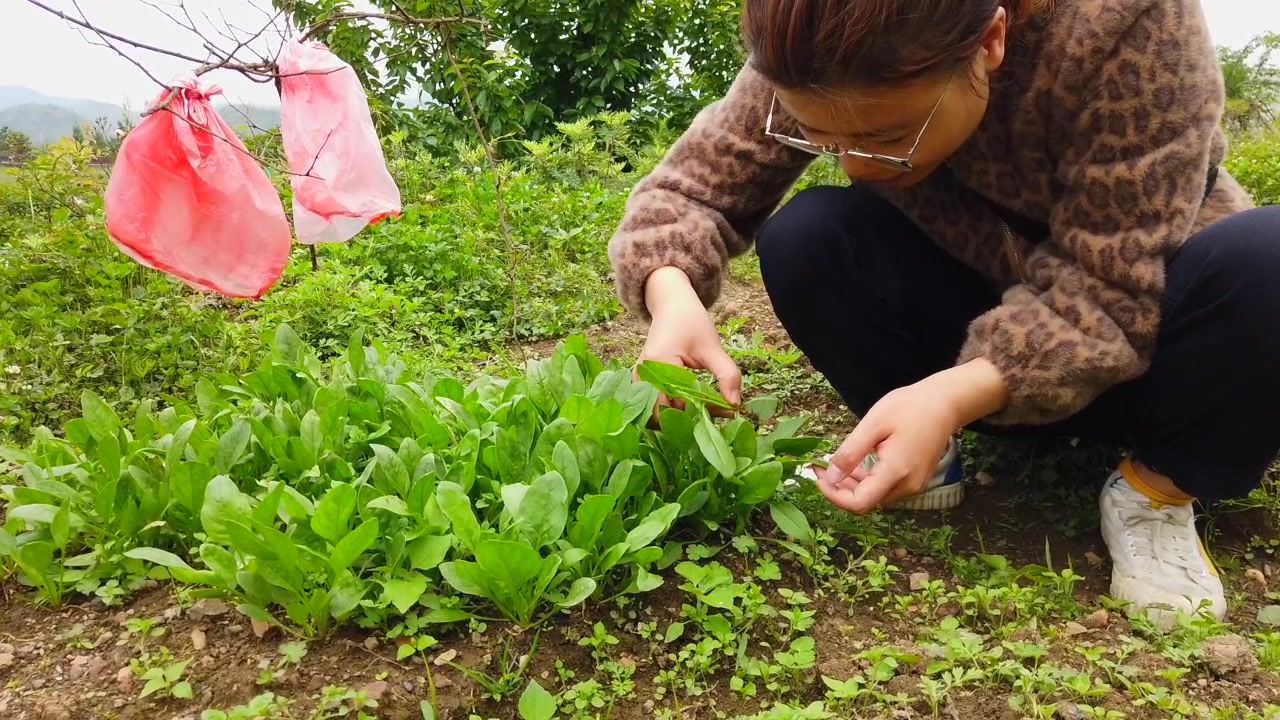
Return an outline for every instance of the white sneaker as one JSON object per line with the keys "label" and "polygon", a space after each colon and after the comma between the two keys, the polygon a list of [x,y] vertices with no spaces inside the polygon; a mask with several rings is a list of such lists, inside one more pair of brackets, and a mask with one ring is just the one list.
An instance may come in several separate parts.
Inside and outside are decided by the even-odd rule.
{"label": "white sneaker", "polygon": [[[952,438],[935,474],[921,494],[904,498],[885,506],[886,509],[903,509],[921,511],[938,511],[954,508],[964,500],[963,468],[960,459],[958,442]],[[816,475],[808,466],[798,469],[797,478],[784,480],[784,490],[798,487],[797,480],[816,482]],[[874,452],[862,463],[868,470],[874,465],[876,458]],[[832,455],[827,455],[823,460],[830,461]]]}
{"label": "white sneaker", "polygon": [[1125,477],[1123,469],[1118,469],[1109,478],[1100,494],[1101,530],[1113,562],[1111,597],[1130,604],[1130,614],[1145,613],[1159,628],[1167,630],[1176,624],[1179,612],[1195,616],[1207,600],[1209,614],[1220,622],[1226,615],[1226,602],[1219,572],[1209,557],[1196,531],[1192,505],[1165,505],[1152,500],[1134,488]]}

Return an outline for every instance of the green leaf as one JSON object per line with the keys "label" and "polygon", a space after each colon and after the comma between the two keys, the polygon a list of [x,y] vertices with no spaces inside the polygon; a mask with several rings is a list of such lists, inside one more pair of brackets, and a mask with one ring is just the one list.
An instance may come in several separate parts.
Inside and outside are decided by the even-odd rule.
{"label": "green leaf", "polygon": [[593,578],[587,577],[580,577],[571,585],[564,598],[556,602],[556,605],[562,608],[571,608],[585,602],[597,588],[597,583]]}
{"label": "green leaf", "polygon": [[667,532],[677,517],[681,509],[679,503],[669,503],[651,514],[628,534],[626,543],[632,553],[653,543]]}
{"label": "green leaf", "polygon": [[419,573],[411,573],[408,577],[389,580],[383,583],[384,591],[384,598],[390,602],[401,614],[405,614],[415,606],[427,588],[427,578]]}
{"label": "green leaf", "polygon": [[554,696],[538,684],[536,680],[531,680],[528,686],[522,694],[518,703],[518,709],[521,720],[551,720],[555,715],[557,705]]}
{"label": "green leaf", "polygon": [[741,475],[742,485],[738,498],[740,504],[748,506],[755,506],[768,500],[774,496],[781,484],[783,472],[783,465],[775,460],[752,467]]}
{"label": "green leaf", "polygon": [[562,477],[565,484],[567,496],[570,500],[576,496],[581,480],[577,457],[567,443],[562,440],[557,442],[552,453],[552,464]]}
{"label": "green leaf", "polygon": [[281,362],[295,367],[300,364],[302,350],[304,346],[302,340],[292,328],[286,324],[281,324],[276,331],[274,341],[274,349],[277,357]]}
{"label": "green leaf", "polygon": [[703,382],[689,369],[661,362],[649,360],[641,363],[637,366],[637,375],[641,381],[648,382],[670,398],[692,401],[707,405],[712,405],[732,410],[735,406],[726,400],[713,386]]}
{"label": "green leaf", "polygon": [[400,498],[393,495],[385,495],[373,499],[365,506],[369,509],[376,510],[383,510],[397,515],[407,517],[412,515],[407,504]]}
{"label": "green leaf", "polygon": [[119,430],[121,425],[119,417],[114,410],[92,391],[86,390],[82,392],[81,401],[83,416],[91,435],[100,442],[109,437],[114,437]]}
{"label": "green leaf", "polygon": [[379,530],[379,525],[377,519],[369,519],[348,534],[334,547],[329,560],[331,568],[337,573],[347,569],[365,552],[370,548],[377,539]]}
{"label": "green leaf", "polygon": [[694,437],[703,456],[723,477],[729,478],[734,476],[736,469],[736,461],[731,449],[705,409],[698,424],[694,428]]}
{"label": "green leaf", "polygon": [[214,459],[214,469],[216,473],[225,474],[238,462],[248,446],[252,433],[251,425],[247,420],[241,419],[236,421],[230,430],[219,439]]}
{"label": "green leaf", "polygon": [[781,406],[780,402],[776,397],[768,396],[762,396],[751,399],[744,404],[744,410],[749,413],[756,416],[761,424],[766,424],[774,417]]}
{"label": "green leaf", "polygon": [[230,537],[226,530],[226,523],[230,520],[250,516],[252,511],[248,496],[244,495],[227,475],[218,475],[209,482],[205,490],[204,499],[200,512],[202,526],[209,539],[215,542],[226,544],[230,543]]}
{"label": "green leaf", "polygon": [[1280,605],[1268,605],[1259,610],[1257,616],[1257,621],[1262,624],[1272,626],[1280,626]]}
{"label": "green leaf", "polygon": [[459,592],[470,595],[489,598],[487,576],[476,563],[468,561],[443,562],[439,567],[441,575],[449,585]]}
{"label": "green leaf", "polygon": [[379,444],[373,444],[371,448],[375,454],[375,465],[373,473],[374,485],[386,493],[401,496],[407,494],[409,487],[409,471],[397,453],[390,448]]}
{"label": "green leaf", "polygon": [[563,534],[568,515],[568,496],[565,481],[559,473],[552,471],[544,474],[535,480],[523,497],[515,517],[515,521],[526,541],[534,548],[539,548],[555,543]]}
{"label": "green leaf", "polygon": [[664,642],[668,644],[672,643],[679,639],[683,634],[685,630],[685,624],[682,622],[675,622],[670,625],[665,634]]}
{"label": "green leaf", "polygon": [[408,555],[411,567],[425,571],[436,568],[444,559],[452,545],[453,535],[429,535],[415,539],[408,547]]}
{"label": "green leaf", "polygon": [[145,561],[168,568],[178,568],[191,569],[188,563],[174,553],[157,548],[147,547],[137,547],[129,550],[124,553],[126,557]]}
{"label": "green leaf", "polygon": [[332,487],[320,500],[310,521],[310,527],[321,537],[334,543],[338,542],[348,531],[348,524],[355,510],[357,499],[357,493],[354,487],[346,483],[340,483]]}
{"label": "green leaf", "polygon": [[460,485],[449,481],[443,481],[438,484],[436,494],[438,505],[450,522],[454,533],[468,550],[474,554],[481,530],[471,506],[470,500]]}
{"label": "green leaf", "polygon": [[770,504],[770,513],[775,522],[782,531],[791,537],[802,542],[813,542],[813,536],[811,527],[803,512],[789,502],[783,501],[777,501]]}
{"label": "green leaf", "polygon": [[523,587],[538,575],[542,567],[542,558],[534,549],[524,543],[492,539],[481,542],[476,549],[476,561],[482,571],[491,578],[505,587],[513,599],[523,599]]}

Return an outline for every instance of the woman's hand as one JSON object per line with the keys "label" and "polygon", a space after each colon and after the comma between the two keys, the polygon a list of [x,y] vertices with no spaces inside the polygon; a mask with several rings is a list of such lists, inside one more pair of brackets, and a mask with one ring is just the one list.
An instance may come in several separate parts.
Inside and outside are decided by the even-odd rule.
{"label": "woman's hand", "polygon": [[[742,376],[737,366],[724,350],[717,329],[684,272],[674,267],[665,267],[652,272],[646,283],[646,304],[652,317],[648,337],[639,357],[639,361],[652,360],[690,368],[710,371],[716,379],[720,391],[727,401],[736,404],[740,401]],[[659,398],[659,406],[671,404],[670,400],[664,396]]]}
{"label": "woman's hand", "polygon": [[[854,514],[865,514],[879,507],[922,492],[933,475],[952,435],[962,427],[1001,408],[1007,401],[1007,389],[998,371],[988,360],[979,359],[933,375],[917,383],[889,393],[866,414],[834,455],[828,467],[817,472],[819,489],[832,504]],[[873,450],[878,460],[868,472],[861,464]]]}

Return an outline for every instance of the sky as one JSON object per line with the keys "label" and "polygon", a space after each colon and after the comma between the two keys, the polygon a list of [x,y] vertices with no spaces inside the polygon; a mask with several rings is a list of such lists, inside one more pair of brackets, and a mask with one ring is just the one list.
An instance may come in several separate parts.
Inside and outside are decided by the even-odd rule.
{"label": "sky", "polygon": [[[51,96],[92,99],[139,108],[152,102],[160,87],[143,72],[107,48],[92,45],[78,30],[26,0],[0,0],[0,85],[25,85]],[[142,0],[79,0],[79,5],[92,24],[128,38],[204,58],[200,38],[179,26]],[[1238,47],[1262,32],[1280,32],[1280,0],[1201,0],[1215,43]],[[238,37],[252,34],[267,24],[270,0],[185,0],[185,5],[197,25],[224,47],[230,43],[211,30],[215,25],[228,33],[224,21],[249,33],[232,32]],[[215,71],[201,80],[220,86],[228,99],[239,103],[276,104],[273,87],[259,85],[229,71]],[[194,63],[134,49],[125,49],[161,81],[169,81],[190,71]],[[72,0],[37,0],[47,6],[78,16]],[[250,46],[264,53],[279,47],[281,35],[275,32],[272,45],[263,41]],[[178,0],[147,0],[151,4],[175,9]],[[360,0],[354,0],[357,7],[367,5]]]}

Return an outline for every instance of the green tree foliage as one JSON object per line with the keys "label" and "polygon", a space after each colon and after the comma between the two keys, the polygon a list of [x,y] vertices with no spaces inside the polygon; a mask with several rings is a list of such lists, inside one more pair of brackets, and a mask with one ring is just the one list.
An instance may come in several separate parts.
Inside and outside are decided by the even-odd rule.
{"label": "green tree foliage", "polygon": [[1280,102],[1280,67],[1272,57],[1280,47],[1280,34],[1259,35],[1241,48],[1219,48],[1219,61],[1223,74],[1226,89],[1227,101],[1224,123],[1231,131],[1247,131],[1275,121],[1274,111]]}
{"label": "green tree foliage", "polygon": [[0,127],[0,162],[17,163],[25,163],[33,157],[33,146],[31,140],[25,133],[5,127]]}

